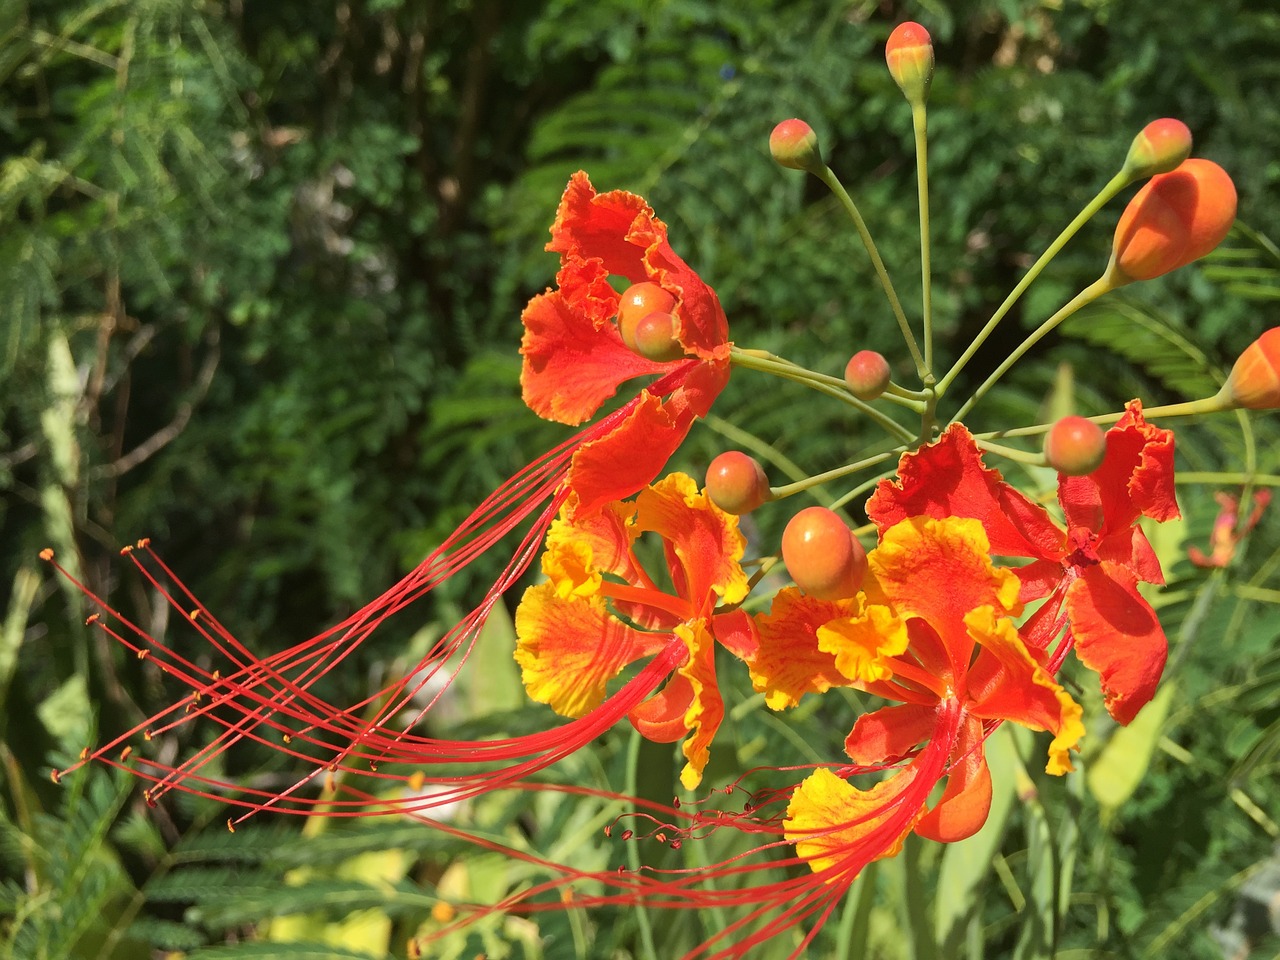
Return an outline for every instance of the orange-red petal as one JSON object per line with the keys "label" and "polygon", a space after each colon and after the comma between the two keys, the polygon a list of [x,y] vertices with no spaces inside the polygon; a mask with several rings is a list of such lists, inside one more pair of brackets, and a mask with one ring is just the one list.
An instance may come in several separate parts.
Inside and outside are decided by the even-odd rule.
{"label": "orange-red petal", "polygon": [[918,746],[930,737],[937,725],[937,702],[930,704],[902,704],[885,707],[859,716],[845,742],[845,749],[850,758],[859,765],[866,766],[895,762],[906,757]]}
{"label": "orange-red petal", "polygon": [[1061,556],[1065,536],[1045,511],[1006,483],[998,471],[985,467],[972,436],[962,424],[951,424],[938,440],[900,458],[897,481],[882,480],[867,504],[867,514],[883,532],[906,518],[919,516],[973,518],[981,520],[994,555],[1049,559]]}
{"label": "orange-red petal", "polygon": [[684,640],[689,650],[689,659],[679,670],[680,674],[689,680],[693,691],[693,696],[684,716],[684,726],[691,733],[682,746],[687,761],[681,773],[681,781],[686,790],[693,790],[700,784],[703,771],[709,759],[709,747],[724,717],[724,704],[717,685],[715,666],[715,641],[706,621],[696,621],[678,626],[675,633]]}
{"label": "orange-red petal", "polygon": [[708,616],[717,603],[737,604],[747,597],[750,583],[740,564],[747,544],[739,529],[738,517],[719,510],[701,490],[693,478],[681,473],[673,473],[640,492],[636,500],[636,524],[639,531],[657,533],[665,542],[672,557],[671,572],[677,592],[688,599],[700,615]]}
{"label": "orange-red petal", "polygon": [[1032,729],[1051,731],[1055,736],[1049,747],[1049,760],[1045,770],[1052,774],[1063,774],[1073,769],[1069,753],[1084,734],[1081,708],[1044,668],[1039,651],[1028,649],[1011,620],[989,607],[974,609],[966,618],[966,625],[981,650],[968,672],[966,708],[971,715],[982,719],[1009,720]]}
{"label": "orange-red petal", "polygon": [[662,690],[639,705],[628,714],[628,719],[641,735],[654,742],[670,743],[682,739],[687,732],[685,717],[694,700],[694,687],[686,676],[676,672]]}
{"label": "orange-red petal", "polygon": [[533,412],[544,418],[571,425],[579,424],[593,416],[626,380],[663,371],[667,365],[653,363],[627,348],[611,324],[598,329],[588,314],[571,306],[561,291],[550,291],[532,298],[522,314],[524,329],[520,351],[523,358],[521,381],[523,399]]}
{"label": "orange-red petal", "polygon": [[992,798],[992,781],[985,757],[982,723],[975,718],[969,717],[962,721],[942,797],[916,824],[915,832],[922,837],[939,842],[955,842],[971,836],[983,826],[989,814]]}
{"label": "orange-red petal", "polygon": [[1127,567],[1105,562],[1085,568],[1067,590],[1064,601],[1075,640],[1075,650],[1081,661],[1100,675],[1107,710],[1119,723],[1128,724],[1154,695],[1167,658],[1167,639],[1154,611],[1138,591],[1135,575]]}
{"label": "orange-red petal", "polygon": [[879,546],[868,555],[869,567],[879,588],[901,618],[919,617],[935,630],[949,650],[953,670],[959,672],[967,666],[972,645],[964,626],[965,614],[976,608],[989,605],[1014,615],[1020,612],[1020,582],[1012,571],[992,565],[984,524],[975,519],[915,517],[904,520],[883,532]]}

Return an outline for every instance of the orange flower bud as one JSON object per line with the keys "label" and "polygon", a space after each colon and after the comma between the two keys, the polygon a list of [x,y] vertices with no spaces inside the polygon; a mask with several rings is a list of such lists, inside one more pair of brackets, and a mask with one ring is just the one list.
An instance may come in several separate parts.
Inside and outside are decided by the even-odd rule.
{"label": "orange flower bud", "polygon": [[708,468],[705,487],[707,495],[716,506],[728,513],[736,515],[746,514],[756,509],[769,498],[769,486],[767,478],[761,466],[754,458],[737,451],[728,451],[715,457]]}
{"label": "orange flower bud", "polygon": [[934,65],[933,47],[928,31],[918,23],[907,21],[894,28],[887,42],[885,54],[889,71],[911,104],[922,103],[927,96]]}
{"label": "orange flower bud", "polygon": [[860,400],[869,401],[876,399],[882,394],[890,383],[891,371],[887,360],[882,354],[868,350],[863,350],[854,354],[846,366],[845,379],[853,395]]}
{"label": "orange flower bud", "polygon": [[1257,410],[1280,408],[1280,327],[1273,327],[1265,332],[1242,352],[1233,367],[1224,390],[1234,406]]}
{"label": "orange flower bud", "polygon": [[867,569],[867,558],[860,543],[837,514],[822,506],[813,506],[800,511],[787,523],[782,540],[782,556],[794,581],[807,594],[821,600],[833,600],[851,597],[857,593]]}
{"label": "orange flower bud", "polygon": [[1171,172],[1155,175],[1131,200],[1121,217],[1115,233],[1112,257],[1105,276],[1113,288],[1137,280],[1153,279],[1198,259],[1212,250],[1224,239],[1235,218],[1237,199],[1233,181],[1219,165],[1205,159],[1188,159]]}
{"label": "orange flower bud", "polygon": [[1102,464],[1106,453],[1106,439],[1101,427],[1089,420],[1079,416],[1068,416],[1056,421],[1046,436],[1044,451],[1047,464],[1065,476],[1082,476],[1093,472]]}
{"label": "orange flower bud", "polygon": [[641,282],[631,286],[621,295],[617,318],[619,331],[626,346],[635,352],[639,352],[635,339],[635,332],[640,320],[655,312],[669,313],[674,310],[676,303],[675,297],[658,284],[651,282]]}
{"label": "orange flower bud", "polygon": [[769,144],[771,154],[776,162],[784,167],[806,171],[816,175],[820,174],[824,167],[816,134],[808,123],[800,119],[794,118],[777,123],[770,136]]}
{"label": "orange flower bud", "polygon": [[1147,124],[1133,140],[1124,164],[1124,169],[1135,179],[1172,171],[1189,157],[1192,145],[1192,136],[1190,130],[1182,121],[1172,118],[1162,118]]}

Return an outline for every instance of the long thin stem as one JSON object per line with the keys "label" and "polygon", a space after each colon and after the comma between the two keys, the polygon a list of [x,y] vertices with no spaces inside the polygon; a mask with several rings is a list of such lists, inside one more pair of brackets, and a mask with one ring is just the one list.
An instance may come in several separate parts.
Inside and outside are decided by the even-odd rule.
{"label": "long thin stem", "polygon": [[1051,332],[1061,323],[1084,306],[1113,289],[1113,284],[1104,277],[1099,279],[1083,290],[1047,320],[1020,344],[975,391],[954,416],[953,421],[960,420],[1032,347]]}
{"label": "long thin stem", "polygon": [[1132,181],[1132,177],[1122,171],[1116,175],[1081,211],[1050,245],[1026,273],[958,360],[940,381],[937,388],[939,395],[944,393],[1021,296],[1047,265],[1088,221],[1110,200]]}
{"label": "long thin stem", "polygon": [[731,353],[731,361],[736,365],[797,382],[849,404],[876,422],[894,437],[904,441],[912,441],[915,437],[909,430],[882,412],[852,396],[842,380],[820,374],[773,356],[756,351],[746,351],[734,346]]}
{"label": "long thin stem", "polygon": [[932,370],[933,356],[933,342],[931,292],[931,247],[930,242],[927,149],[927,116],[924,99],[912,104],[912,114],[917,164],[917,182],[919,202],[920,242],[921,257],[924,363],[926,370]]}
{"label": "long thin stem", "polygon": [[836,196],[853,221],[856,229],[869,255],[916,366],[922,382],[929,374],[929,370],[906,318],[886,268],[867,227],[853,200],[830,168],[824,166],[818,176]]}
{"label": "long thin stem", "polygon": [[[1149,420],[1158,417],[1164,419],[1220,412],[1228,408],[1219,395],[1142,409],[1144,419]],[[975,434],[975,439],[986,440],[1038,435],[1046,433],[1052,428],[1053,423],[1046,423],[1017,428]],[[1114,423],[1124,416],[1124,412],[1113,412],[1085,418],[1100,425]]]}
{"label": "long thin stem", "polygon": [[844,477],[883,462],[901,453],[904,448],[897,448],[825,472],[793,483],[771,488],[770,493],[770,500],[781,499],[836,479]]}

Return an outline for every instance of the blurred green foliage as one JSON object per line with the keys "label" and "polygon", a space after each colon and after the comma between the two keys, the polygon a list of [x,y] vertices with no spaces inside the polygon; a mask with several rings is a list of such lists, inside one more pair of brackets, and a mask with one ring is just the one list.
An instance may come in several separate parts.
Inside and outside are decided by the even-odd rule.
{"label": "blurred green foliage", "polygon": [[[721,294],[735,339],[835,373],[862,346],[903,359],[896,330],[855,236],[816,182],[771,164],[765,138],[777,119],[808,117],[871,225],[906,303],[919,300],[910,118],[879,57],[892,24],[913,17],[931,28],[939,58],[930,109],[936,328],[943,362],[958,354],[1029,263],[1120,164],[1134,131],[1158,115],[1179,116],[1238,183],[1244,224],[1210,263],[1108,300],[1067,325],[974,413],[975,430],[1036,421],[1066,361],[1082,413],[1203,394],[1276,313],[1280,256],[1266,234],[1280,217],[1280,15],[1267,0],[971,0],[961,3],[573,0],[342,0],[338,3],[10,0],[0,6],[0,608],[0,949],[18,957],[146,957],[154,947],[202,957],[400,956],[441,897],[499,897],[531,878],[521,869],[406,823],[320,828],[263,822],[249,838],[222,833],[217,805],[184,801],[149,812],[127,782],[94,769],[55,789],[47,774],[96,738],[127,729],[178,694],[83,624],[84,602],[41,570],[35,554],[48,545],[88,587],[141,624],[164,630],[163,604],[115,557],[119,546],[143,535],[253,650],[278,650],[352,611],[439,542],[487,491],[566,433],[529,415],[518,397],[519,310],[554,277],[545,232],[568,174],[585,167],[599,188],[641,191],[669,225],[675,246]],[[1280,889],[1269,851],[1280,835],[1276,761],[1280,748],[1280,524],[1268,513],[1230,568],[1205,574],[1182,559],[1186,542],[1207,543],[1221,472],[1280,473],[1280,429],[1264,416],[1180,428],[1185,523],[1154,535],[1171,582],[1157,600],[1174,648],[1161,716],[1116,734],[1093,701],[1081,774],[1040,783],[1035,747],[1010,735],[991,747],[1004,793],[984,833],[952,848],[922,847],[867,871],[809,955],[827,957],[1058,957],[1239,956],[1266,949],[1266,908]],[[865,427],[781,387],[738,376],[674,465],[698,473],[735,427],[759,439],[777,472],[826,470],[881,442]],[[712,933],[723,917],[590,916],[570,910],[529,919],[498,915],[441,947],[443,956],[673,956]],[[727,767],[836,758],[853,709],[835,697],[779,717],[757,710],[744,683],[729,698],[740,722],[717,750]],[[539,802],[479,804],[468,822],[503,841],[605,867],[621,856],[599,833],[617,811]],[[965,374],[975,384],[1022,334],[1102,270],[1119,205],[1103,213],[1059,258]],[[461,577],[404,625],[391,624],[336,678],[333,700],[359,701],[371,677],[392,672],[417,630],[443,626],[489,570]],[[559,775],[620,790],[634,763],[623,733]],[[546,722],[541,708],[521,707],[501,723]],[[173,755],[191,748],[189,730],[162,744]],[[349,926],[371,909],[375,927]]]}

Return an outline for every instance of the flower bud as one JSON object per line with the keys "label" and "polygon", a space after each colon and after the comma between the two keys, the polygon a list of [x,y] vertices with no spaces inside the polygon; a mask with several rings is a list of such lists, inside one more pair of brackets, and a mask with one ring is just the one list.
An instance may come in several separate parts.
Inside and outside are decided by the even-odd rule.
{"label": "flower bud", "polygon": [[640,318],[632,327],[624,328],[623,339],[634,344],[632,348],[636,353],[653,362],[664,363],[680,359],[685,355],[685,351],[676,334],[676,319],[672,313],[654,312]]}
{"label": "flower bud", "polygon": [[761,465],[753,458],[738,451],[727,451],[714,458],[707,471],[705,487],[707,495],[716,506],[730,514],[741,515],[753,511],[766,501],[769,495],[769,484]]}
{"label": "flower bud", "polygon": [[800,119],[793,118],[780,122],[774,127],[769,140],[770,151],[775,161],[781,166],[805,171],[817,175],[821,173],[825,165],[822,159],[816,134],[808,123]]}
{"label": "flower bud", "polygon": [[1132,142],[1123,168],[1133,180],[1171,171],[1189,157],[1192,145],[1192,136],[1190,130],[1182,121],[1172,118],[1163,118],[1151,122],[1142,129]]}
{"label": "flower bud", "polygon": [[792,578],[805,593],[821,600],[834,600],[852,597],[859,589],[867,568],[867,559],[861,544],[837,514],[825,507],[813,506],[800,511],[787,523],[782,540],[782,557]]}
{"label": "flower bud", "polygon": [[894,29],[887,41],[885,55],[889,71],[911,105],[922,104],[927,96],[933,70],[934,60],[931,38],[927,30],[917,23],[908,21],[901,24]]}
{"label": "flower bud", "polygon": [[863,350],[854,354],[846,366],[845,379],[852,394],[860,400],[869,401],[876,399],[882,394],[890,383],[891,371],[887,360],[881,353],[868,350]]}
{"label": "flower bud", "polygon": [[1231,178],[1219,165],[1205,159],[1188,159],[1171,172],[1154,175],[1129,203],[1121,217],[1115,233],[1112,256],[1105,277],[1114,288],[1133,281],[1155,278],[1200,258],[1215,248],[1225,237],[1235,218],[1237,198]]}
{"label": "flower bud", "polygon": [[1233,406],[1257,410],[1280,408],[1280,327],[1273,327],[1265,332],[1242,352],[1232,369],[1224,389]]}
{"label": "flower bud", "polygon": [[1106,453],[1106,437],[1100,426],[1085,418],[1073,415],[1062,418],[1053,424],[1045,439],[1044,451],[1047,464],[1065,476],[1082,476],[1093,472],[1102,464]]}
{"label": "flower bud", "polygon": [[654,312],[671,313],[676,305],[676,298],[657,283],[649,282],[641,282],[631,286],[621,295],[617,317],[619,332],[626,346],[635,352],[639,352],[634,337],[636,328],[640,320]]}

